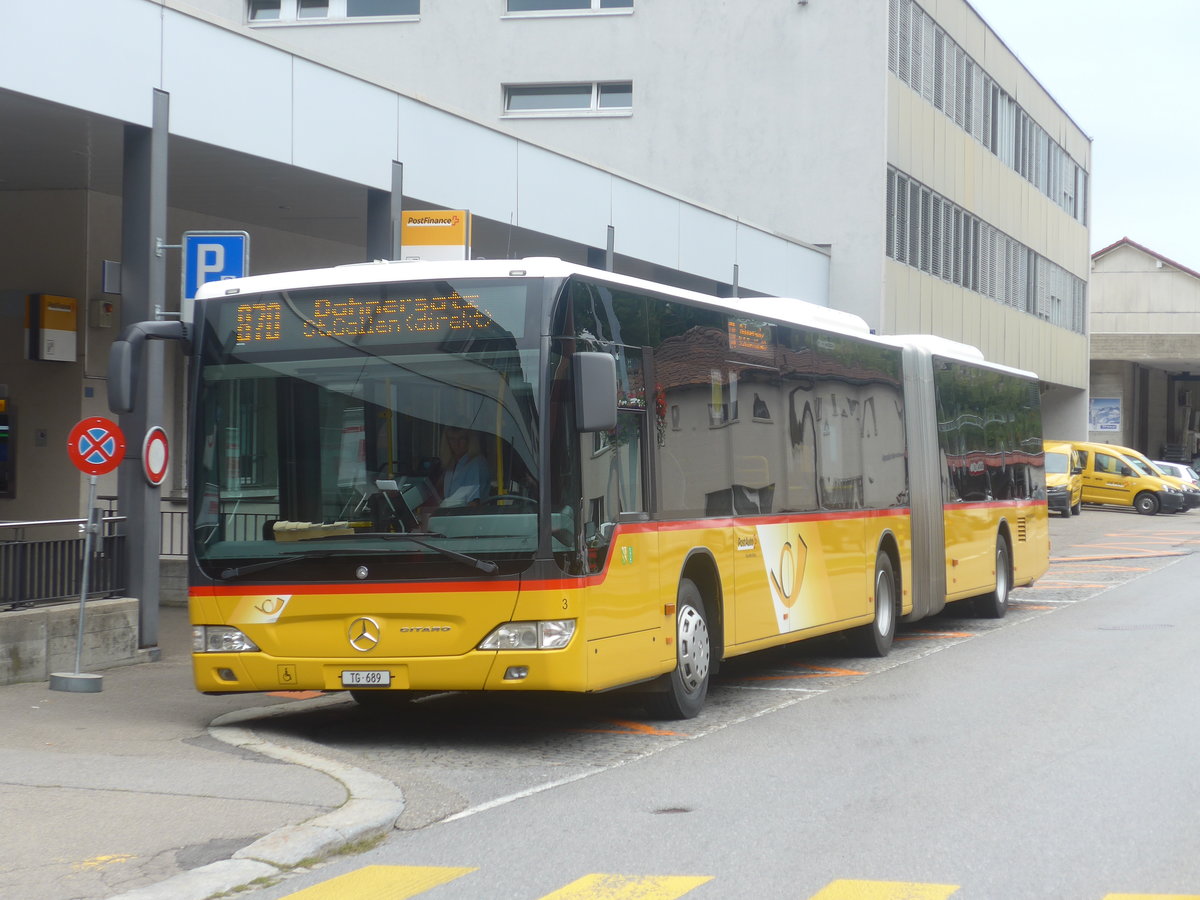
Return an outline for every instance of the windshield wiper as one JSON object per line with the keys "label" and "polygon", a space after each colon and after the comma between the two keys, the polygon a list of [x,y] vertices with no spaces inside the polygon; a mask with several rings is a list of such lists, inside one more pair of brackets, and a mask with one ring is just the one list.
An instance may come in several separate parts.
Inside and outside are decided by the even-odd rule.
{"label": "windshield wiper", "polygon": [[443,533],[431,532],[412,533],[400,532],[389,532],[373,533],[358,533],[355,537],[367,537],[406,541],[411,542],[449,558],[466,564],[487,574],[492,574],[500,570],[495,562],[484,560],[424,541],[422,537],[446,537]]}
{"label": "windshield wiper", "polygon": [[232,579],[273,568],[292,562],[317,558],[322,558],[368,554],[389,553],[387,550],[373,548],[356,550],[343,549],[337,550],[330,549],[322,550],[317,550],[277,557],[253,564],[225,569],[219,574],[222,580]]}
{"label": "windshield wiper", "polygon": [[[316,549],[302,553],[290,554],[243,566],[227,568],[220,573],[221,580],[228,580],[263,571],[292,562],[317,558],[344,557],[362,555],[391,554],[390,550],[379,548],[357,549]],[[468,565],[486,574],[494,574],[500,568],[493,562],[480,559],[429,543],[410,533],[361,533],[354,536],[380,538],[409,541],[451,559]],[[422,533],[422,537],[445,537],[438,533]]]}

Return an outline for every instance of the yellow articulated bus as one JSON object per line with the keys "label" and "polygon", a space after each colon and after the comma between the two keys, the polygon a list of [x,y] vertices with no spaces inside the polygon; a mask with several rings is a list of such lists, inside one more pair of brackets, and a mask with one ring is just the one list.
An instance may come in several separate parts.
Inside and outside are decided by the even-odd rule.
{"label": "yellow articulated bus", "polygon": [[548,259],[504,261],[378,263],[223,281],[202,288],[186,321],[132,327],[112,354],[114,410],[128,404],[140,341],[147,337],[182,339],[190,355],[190,597],[195,685],[202,691],[347,690],[362,704],[384,703],[430,690],[598,692],[633,687],[656,717],[694,717],[722,659],[842,630],[861,654],[886,655],[899,621],[932,615],[952,599],[977,598],[981,615],[1003,616],[1012,584],[1029,584],[1047,569],[1048,542],[1037,379],[988,364],[972,348],[926,338],[875,338],[861,319],[794,300],[716,298]]}

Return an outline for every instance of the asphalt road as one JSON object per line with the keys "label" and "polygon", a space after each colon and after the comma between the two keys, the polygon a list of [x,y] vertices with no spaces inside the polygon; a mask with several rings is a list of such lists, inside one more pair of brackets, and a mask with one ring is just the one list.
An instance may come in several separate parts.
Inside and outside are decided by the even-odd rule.
{"label": "asphalt road", "polygon": [[685,722],[647,722],[626,696],[514,698],[441,695],[413,705],[401,715],[374,715],[347,700],[274,717],[254,730],[268,740],[379,774],[402,788],[407,803],[397,833],[375,849],[296,873],[249,898],[357,898],[533,898],[812,897],[828,900],[954,897],[958,900],[1097,900],[1114,896],[1200,895],[1200,817],[1195,800],[1200,794],[1200,670],[1194,661],[1199,629],[1200,513],[1153,517],[1088,507],[1080,517],[1052,520],[1052,568],[1039,585],[1015,592],[1009,616],[999,621],[972,619],[954,611],[903,628],[892,654],[880,661],[850,657],[836,636],[740,659],[723,668],[701,717]]}

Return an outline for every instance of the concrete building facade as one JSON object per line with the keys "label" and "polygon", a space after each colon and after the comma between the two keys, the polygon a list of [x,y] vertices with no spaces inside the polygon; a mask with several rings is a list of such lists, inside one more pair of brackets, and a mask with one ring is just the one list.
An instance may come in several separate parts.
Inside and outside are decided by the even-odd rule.
{"label": "concrete building facade", "polygon": [[1200,273],[1125,237],[1093,254],[1091,285],[1091,365],[1089,439],[1133,447],[1152,457],[1190,462],[1200,451]]}

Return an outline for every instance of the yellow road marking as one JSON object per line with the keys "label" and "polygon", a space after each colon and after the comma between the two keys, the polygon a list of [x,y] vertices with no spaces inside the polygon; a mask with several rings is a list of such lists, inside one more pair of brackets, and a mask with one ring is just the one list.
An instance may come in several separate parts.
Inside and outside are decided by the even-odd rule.
{"label": "yellow road marking", "polygon": [[851,880],[838,880],[831,883],[811,898],[811,900],[945,900],[960,888],[956,885],[947,885],[916,883]]}
{"label": "yellow road marking", "polygon": [[592,874],[583,877],[559,890],[545,896],[540,900],[673,900],[689,892],[700,885],[712,880],[712,876],[634,876],[607,874]]}
{"label": "yellow road marking", "polygon": [[96,856],[79,862],[73,865],[77,869],[93,869],[117,863],[124,863],[136,858],[130,854],[113,854]]}
{"label": "yellow road marking", "polygon": [[477,870],[472,868],[373,865],[361,868],[289,895],[284,900],[343,900],[349,896],[357,900],[405,900]]}

